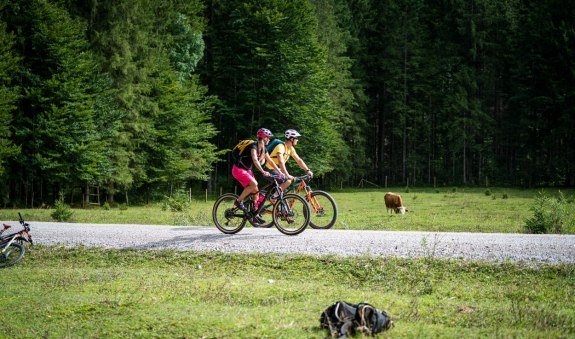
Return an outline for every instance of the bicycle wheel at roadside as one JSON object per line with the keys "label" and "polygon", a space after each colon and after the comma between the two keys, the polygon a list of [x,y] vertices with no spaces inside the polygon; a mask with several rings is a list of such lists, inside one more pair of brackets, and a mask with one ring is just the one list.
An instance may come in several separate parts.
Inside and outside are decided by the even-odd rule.
{"label": "bicycle wheel at roadside", "polygon": [[16,263],[21,260],[25,252],[25,248],[21,245],[17,243],[13,242],[8,246],[5,244],[0,245],[2,251],[0,254],[0,267],[7,267],[12,265]]}
{"label": "bicycle wheel at roadside", "polygon": [[214,204],[212,212],[213,221],[218,229],[225,234],[234,234],[242,230],[246,223],[245,213],[236,206],[235,203],[238,197],[237,195],[230,193],[226,193],[219,197]]}
{"label": "bicycle wheel at roadside", "polygon": [[310,206],[311,215],[310,226],[315,229],[328,229],[334,226],[337,219],[338,211],[337,205],[333,197],[325,191],[315,191],[311,193],[311,199],[308,201]]}
{"label": "bicycle wheel at roadside", "polygon": [[306,200],[302,197],[296,194],[286,194],[283,198],[275,203],[272,214],[274,224],[279,231],[287,235],[296,235],[304,231],[308,225],[310,220],[310,209]]}

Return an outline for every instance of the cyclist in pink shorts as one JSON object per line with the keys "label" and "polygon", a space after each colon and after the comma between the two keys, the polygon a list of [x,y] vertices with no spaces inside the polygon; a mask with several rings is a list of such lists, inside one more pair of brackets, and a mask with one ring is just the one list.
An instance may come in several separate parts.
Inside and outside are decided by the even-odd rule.
{"label": "cyclist in pink shorts", "polygon": [[[236,203],[238,207],[244,211],[248,211],[243,203],[244,199],[250,194],[254,194],[254,201],[258,202],[259,194],[258,183],[253,174],[252,167],[255,166],[264,176],[269,177],[270,173],[264,170],[262,166],[267,162],[272,164],[279,173],[282,173],[270,157],[266,150],[266,146],[269,142],[272,135],[271,131],[265,128],[260,128],[257,132],[257,141],[245,140],[239,143],[234,149],[232,154],[235,159],[235,163],[232,167],[232,175],[244,188]],[[266,222],[256,214],[252,221],[260,224]]]}

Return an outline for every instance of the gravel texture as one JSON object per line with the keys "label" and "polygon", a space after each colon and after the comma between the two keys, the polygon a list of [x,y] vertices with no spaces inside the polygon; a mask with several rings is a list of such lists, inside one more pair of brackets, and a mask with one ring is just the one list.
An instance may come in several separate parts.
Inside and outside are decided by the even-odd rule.
{"label": "gravel texture", "polygon": [[[215,227],[141,225],[127,224],[88,224],[41,222],[31,221],[31,233],[36,244],[47,245],[80,246],[78,245],[117,248],[152,249],[170,248],[180,250],[270,253],[296,253],[316,255],[360,256],[401,257],[431,257],[470,260],[504,262],[523,262],[533,264],[575,263],[575,235],[540,235],[518,234],[476,233],[449,233],[333,230],[316,230],[309,228],[298,236],[285,236],[274,228],[266,229],[255,228],[248,226],[236,235],[227,235],[222,233]],[[5,223],[18,224],[12,221]]]}

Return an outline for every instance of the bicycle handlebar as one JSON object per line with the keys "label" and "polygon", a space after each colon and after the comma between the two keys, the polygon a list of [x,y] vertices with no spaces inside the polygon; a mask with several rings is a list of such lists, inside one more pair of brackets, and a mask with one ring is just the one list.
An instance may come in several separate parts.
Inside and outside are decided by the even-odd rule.
{"label": "bicycle handlebar", "polygon": [[294,177],[295,181],[309,181],[307,180],[311,179],[310,175],[307,174],[302,176],[296,177]]}

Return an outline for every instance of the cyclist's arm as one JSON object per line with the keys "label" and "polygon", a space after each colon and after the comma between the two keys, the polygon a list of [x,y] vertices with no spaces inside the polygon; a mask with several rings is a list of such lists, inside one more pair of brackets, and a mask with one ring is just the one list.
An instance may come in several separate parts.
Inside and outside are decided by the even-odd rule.
{"label": "cyclist's arm", "polygon": [[[259,161],[259,159],[257,155],[257,150],[254,148],[253,147],[250,151],[252,159],[254,165],[264,176],[268,176],[270,175],[269,172],[265,171]],[[266,156],[266,159],[270,156],[266,153],[265,158]]]}
{"label": "cyclist's arm", "polygon": [[313,173],[308,167],[303,160],[304,159],[301,159],[297,153],[293,153],[292,156],[300,168],[306,172],[306,173],[312,177],[313,177]]}

